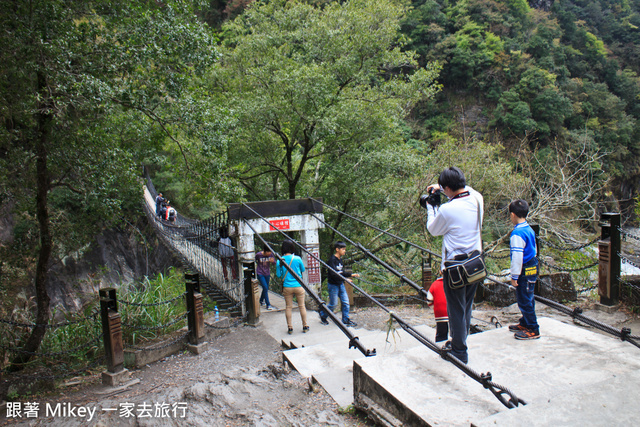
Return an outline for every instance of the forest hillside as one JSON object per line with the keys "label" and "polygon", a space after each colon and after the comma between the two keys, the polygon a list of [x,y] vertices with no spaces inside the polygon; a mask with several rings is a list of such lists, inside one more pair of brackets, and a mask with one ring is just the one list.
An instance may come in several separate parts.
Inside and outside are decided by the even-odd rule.
{"label": "forest hillside", "polygon": [[[0,298],[7,303],[0,315],[12,312],[18,293],[28,302],[29,320],[43,326],[49,321],[51,296],[61,282],[50,277],[53,267],[93,253],[113,229],[123,229],[140,241],[142,166],[149,168],[155,185],[183,216],[202,219],[224,210],[228,203],[318,196],[342,213],[326,212],[328,223],[347,234],[360,236],[364,245],[410,263],[421,255],[396,241],[382,241],[380,234],[347,219],[349,214],[437,251],[441,241],[428,235],[418,198],[446,166],[458,166],[465,172],[468,183],[484,195],[485,209],[483,236],[488,248],[496,248],[510,231],[504,208],[516,197],[531,203],[530,219],[547,235],[575,242],[589,240],[602,211],[621,211],[625,221],[633,221],[640,176],[640,1],[413,0],[204,0],[192,1],[34,0],[30,2],[0,1],[0,119]],[[39,326],[24,344],[27,352],[35,351],[46,330]],[[320,236],[325,249],[337,235],[327,230]],[[104,275],[104,265],[96,265],[94,275]]]}

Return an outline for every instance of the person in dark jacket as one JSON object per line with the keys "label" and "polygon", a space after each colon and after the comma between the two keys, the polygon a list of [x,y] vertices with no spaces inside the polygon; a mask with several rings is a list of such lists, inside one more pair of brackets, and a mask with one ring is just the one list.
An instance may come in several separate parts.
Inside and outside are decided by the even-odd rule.
{"label": "person in dark jacket", "polygon": [[166,199],[164,199],[162,193],[159,193],[156,198],[155,200],[156,206],[156,215],[160,217],[162,217],[162,206]]}
{"label": "person in dark jacket", "polygon": [[[349,277],[359,277],[359,274],[353,274],[343,271],[344,267],[341,258],[346,254],[346,245],[343,241],[338,241],[333,244],[334,250],[334,254],[328,261],[328,273],[327,280],[328,284],[329,300],[328,308],[332,311],[336,308],[340,298],[342,315],[342,323],[347,326],[356,327],[356,323],[350,320],[349,313],[350,308],[348,295],[344,283],[345,279],[350,283]],[[328,314],[322,309],[319,311],[321,323],[327,325],[329,324],[327,320]]]}

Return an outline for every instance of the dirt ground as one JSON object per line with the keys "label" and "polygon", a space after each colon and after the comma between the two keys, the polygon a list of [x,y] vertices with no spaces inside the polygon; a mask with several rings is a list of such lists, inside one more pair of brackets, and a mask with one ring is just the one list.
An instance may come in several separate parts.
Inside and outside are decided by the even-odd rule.
{"label": "dirt ground", "polygon": [[[312,385],[295,371],[289,371],[282,361],[282,350],[279,344],[262,329],[240,325],[212,342],[204,353],[197,356],[184,351],[132,372],[130,385],[120,388],[106,388],[100,384],[99,372],[78,384],[61,388],[58,392],[32,399],[39,404],[38,418],[5,418],[6,410],[0,411],[0,425],[103,426],[318,426],[366,426],[373,425],[364,415],[356,413],[350,408],[340,408],[320,386]],[[520,318],[517,306],[497,308],[482,303],[475,308],[472,322],[480,331],[500,326],[504,327]],[[611,313],[595,309],[595,304],[583,300],[576,303],[585,309],[586,315],[619,328],[630,327],[635,335],[640,334],[640,321],[637,316],[622,310]],[[355,308],[351,318],[367,329],[384,329],[389,315],[377,308]],[[413,325],[427,324],[435,326],[432,309],[419,306],[408,305],[394,308],[394,312]],[[572,319],[539,304],[537,310],[539,316],[552,317],[567,323],[573,323]],[[52,414],[56,404],[67,404],[76,409],[68,416],[61,416],[63,412]],[[80,407],[92,408],[96,411],[90,419],[89,414],[79,415]]]}

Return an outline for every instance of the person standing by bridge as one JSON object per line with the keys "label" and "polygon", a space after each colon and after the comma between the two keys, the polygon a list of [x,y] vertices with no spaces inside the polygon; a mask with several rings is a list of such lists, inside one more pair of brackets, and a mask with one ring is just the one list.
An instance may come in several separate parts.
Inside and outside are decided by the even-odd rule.
{"label": "person standing by bridge", "polygon": [[223,270],[223,275],[225,280],[228,280],[227,266],[231,270],[232,276],[234,281],[237,280],[237,270],[235,260],[235,250],[231,238],[229,237],[228,230],[225,226],[220,229],[220,237],[218,241],[218,250]]}
{"label": "person standing by bridge", "polygon": [[537,280],[538,268],[536,241],[535,233],[526,220],[529,209],[528,203],[521,199],[511,202],[509,209],[510,220],[514,227],[510,237],[511,271],[511,285],[516,288],[517,303],[522,315],[518,324],[508,326],[510,331],[515,332],[514,337],[521,340],[540,339],[539,327],[535,311],[534,287]]}
{"label": "person standing by bridge", "polygon": [[[350,319],[350,309],[349,298],[344,283],[345,279],[351,283],[348,277],[359,277],[359,274],[354,274],[344,271],[344,267],[341,258],[346,254],[346,245],[343,241],[338,241],[333,244],[334,249],[334,253],[327,263],[328,267],[327,282],[328,286],[329,300],[328,309],[333,311],[338,303],[338,299],[340,299],[342,315],[342,323],[347,326],[357,327],[357,324]],[[322,324],[327,325],[329,324],[327,320],[328,314],[322,309],[320,309],[320,319]]]}
{"label": "person standing by bridge", "polygon": [[[293,298],[296,297],[303,326],[303,333],[309,332],[309,327],[307,321],[307,316],[305,304],[305,291],[300,283],[278,259],[276,266],[276,271],[277,277],[283,277],[283,295],[285,299],[286,307],[285,312],[289,335],[293,333],[292,320]],[[305,270],[305,267],[301,258],[294,254],[295,246],[291,240],[285,240],[282,244],[282,259],[300,278]]]}
{"label": "person standing by bridge", "polygon": [[263,247],[263,251],[256,253],[255,257],[257,266],[256,271],[257,277],[262,287],[262,293],[259,301],[262,306],[263,302],[266,306],[266,310],[273,310],[277,308],[270,304],[269,295],[270,267],[276,263],[275,257],[266,243]]}
{"label": "person standing by bridge", "polygon": [[469,332],[473,301],[479,282],[469,283],[463,286],[453,288],[445,267],[445,260],[462,259],[474,251],[482,252],[481,229],[483,210],[483,199],[482,195],[467,185],[464,174],[458,167],[449,167],[440,174],[437,184],[430,185],[427,189],[430,194],[442,191],[450,201],[440,206],[439,199],[435,200],[431,199],[427,201],[427,229],[433,236],[443,236],[442,251],[442,258],[443,282],[447,303],[451,340],[445,344],[445,348],[451,348],[451,354],[464,363],[468,363],[468,355],[466,341]]}

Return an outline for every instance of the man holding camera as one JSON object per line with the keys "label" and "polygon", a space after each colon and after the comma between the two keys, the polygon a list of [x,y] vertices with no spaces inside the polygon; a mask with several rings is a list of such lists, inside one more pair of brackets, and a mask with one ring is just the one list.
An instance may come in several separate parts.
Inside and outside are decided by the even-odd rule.
{"label": "man holding camera", "polygon": [[[430,185],[427,189],[429,194],[420,197],[420,204],[428,211],[427,229],[433,236],[443,236],[442,253],[442,265],[444,284],[444,289],[447,301],[451,341],[445,344],[445,348],[451,350],[451,354],[466,364],[468,360],[466,341],[470,326],[473,301],[479,281],[456,287],[451,282],[451,278],[446,272],[445,261],[466,259],[473,251],[482,252],[481,229],[483,210],[483,199],[482,195],[466,185],[466,180],[462,171],[456,167],[449,167],[440,174],[437,184]],[[444,193],[450,201],[440,206],[440,193]]]}

